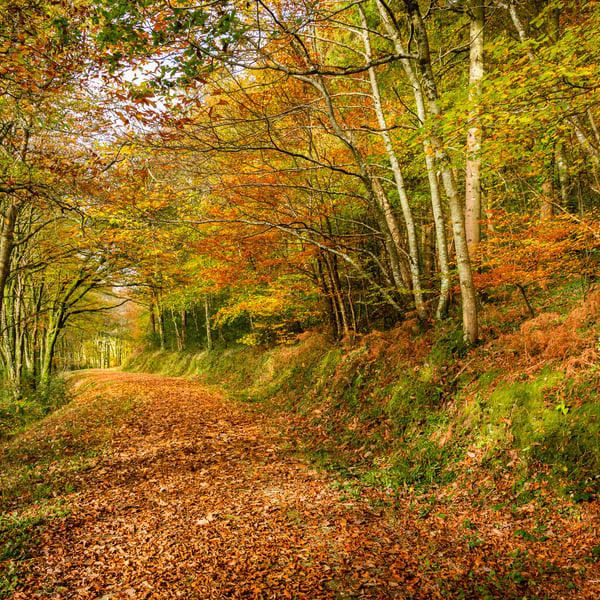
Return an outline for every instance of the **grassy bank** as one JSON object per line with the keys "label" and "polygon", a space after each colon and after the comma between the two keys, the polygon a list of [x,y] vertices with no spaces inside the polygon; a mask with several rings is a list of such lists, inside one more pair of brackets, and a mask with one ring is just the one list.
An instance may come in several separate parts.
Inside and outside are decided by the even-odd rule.
{"label": "grassy bank", "polygon": [[31,397],[22,400],[22,409],[5,421],[13,427],[11,436],[5,433],[0,444],[0,598],[9,597],[17,583],[23,566],[41,541],[45,526],[54,519],[59,519],[70,513],[71,499],[82,492],[82,474],[93,466],[118,427],[134,408],[134,403],[125,398],[107,397],[90,388],[82,387],[77,377],[71,379],[69,386],[56,384],[54,389],[58,392],[55,396],[46,396],[37,402]]}
{"label": "grassy bank", "polygon": [[[554,302],[531,319],[518,306],[492,305],[484,312],[482,343],[473,349],[464,345],[459,328],[449,320],[442,328],[423,328],[414,320],[387,332],[375,332],[336,344],[317,332],[306,332],[292,345],[268,349],[239,347],[217,352],[185,353],[139,352],[130,358],[125,370],[198,378],[203,384],[224,389],[227,395],[250,409],[269,412],[292,453],[300,453],[337,474],[331,481],[350,503],[367,498],[374,513],[392,524],[408,514],[407,536],[413,530],[433,545],[419,555],[425,579],[438,583],[443,597],[512,598],[596,597],[576,595],[596,578],[600,549],[595,533],[600,479],[599,340],[600,291],[582,298],[574,295],[569,302]],[[84,485],[85,475],[144,398],[131,398],[125,392],[110,396],[104,388],[85,390],[71,385],[73,400],[34,423],[31,410],[18,435],[4,440],[0,452],[2,514],[0,528],[0,597],[9,597],[49,523],[68,514]],[[443,576],[450,568],[454,578]]]}
{"label": "grassy bank", "polygon": [[131,358],[125,369],[200,378],[204,383],[222,386],[236,399],[257,403],[260,410],[273,409],[281,411],[282,423],[305,430],[305,450],[322,464],[348,474],[349,480],[387,490],[409,489],[423,492],[465,476],[486,481],[483,488],[505,486],[507,499],[525,502],[551,489],[578,501],[592,500],[600,488],[600,421],[597,317],[600,311],[600,293],[596,291],[583,300],[574,295],[570,302],[552,302],[553,309],[529,318],[520,307],[490,306],[484,313],[482,344],[467,349],[457,326],[448,322],[443,329],[422,330],[415,320],[391,331],[360,336],[337,345],[316,333],[305,333],[294,345],[265,350],[241,347],[217,353],[186,353],[141,352]]}

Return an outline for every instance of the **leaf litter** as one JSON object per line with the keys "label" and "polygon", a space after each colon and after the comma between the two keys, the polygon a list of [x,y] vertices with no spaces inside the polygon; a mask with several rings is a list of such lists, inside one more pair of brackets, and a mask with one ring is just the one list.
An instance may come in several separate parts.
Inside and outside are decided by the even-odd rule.
{"label": "leaf litter", "polygon": [[[120,417],[92,423],[78,432],[80,444],[104,427],[105,447],[78,475],[77,490],[62,496],[70,511],[45,519],[35,529],[36,541],[23,563],[19,582],[10,599],[90,599],[251,598],[339,599],[346,598],[594,598],[600,596],[600,572],[593,550],[600,544],[597,505],[594,501],[562,515],[531,506],[492,508],[494,497],[476,505],[468,482],[459,482],[430,495],[417,496],[396,490],[392,506],[389,492],[364,488],[350,500],[332,474],[315,470],[310,463],[288,453],[290,429],[282,427],[274,418],[232,403],[186,379],[100,371],[92,373],[96,386],[83,392],[76,403],[126,400],[136,408]],[[34,510],[35,503],[21,500],[12,513]]]}

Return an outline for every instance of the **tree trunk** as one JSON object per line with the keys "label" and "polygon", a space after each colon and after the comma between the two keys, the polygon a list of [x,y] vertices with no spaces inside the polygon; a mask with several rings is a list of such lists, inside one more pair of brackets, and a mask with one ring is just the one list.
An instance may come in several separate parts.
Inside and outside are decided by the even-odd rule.
{"label": "tree trunk", "polygon": [[469,251],[472,255],[480,243],[481,237],[480,223],[481,219],[481,161],[482,131],[480,115],[481,107],[482,82],[484,74],[484,40],[485,8],[482,0],[469,0],[470,24],[470,58],[469,81],[469,128],[467,133],[466,154],[466,185],[465,208],[465,227]]}
{"label": "tree trunk", "polygon": [[406,289],[412,291],[414,288],[414,282],[410,267],[411,258],[403,246],[401,234],[386,193],[377,177],[373,176],[373,188],[388,224],[398,258],[398,266],[403,283]]}
{"label": "tree trunk", "polygon": [[339,319],[334,302],[330,285],[328,283],[328,278],[325,273],[327,267],[326,262],[322,252],[318,252],[316,259],[316,275],[318,283],[327,305],[327,312],[330,324],[332,335],[335,340],[339,339],[340,333],[340,326]]}
{"label": "tree trunk", "polygon": [[562,143],[559,143],[556,149],[556,163],[560,188],[560,194],[561,204],[564,209],[569,209],[570,191],[570,181],[567,157]]}
{"label": "tree trunk", "polygon": [[177,323],[177,319],[173,308],[171,307],[170,311],[176,338],[176,343],[177,351],[182,351],[183,347],[181,333]]}
{"label": "tree trunk", "polygon": [[164,317],[161,305],[159,292],[153,288],[153,303],[152,301],[153,306],[152,310],[155,311],[156,319],[156,323],[158,331],[159,337],[160,350],[163,351],[166,349],[166,341],[164,323]]}
{"label": "tree trunk", "polygon": [[[383,111],[380,90],[375,70],[372,66],[368,71],[372,97],[381,135],[392,170],[400,201],[406,229],[409,249],[409,261],[412,285],[412,291],[418,315],[423,321],[427,316],[427,310],[423,299],[416,228],[406,189],[405,183],[392,141],[387,122]],[[379,185],[382,202],[382,210],[399,254],[402,252],[400,232],[394,215],[386,195],[378,180],[374,184]],[[367,20],[363,7],[359,3],[358,7],[362,27],[361,32],[367,60],[371,61],[372,53]]]}
{"label": "tree trunk", "polygon": [[110,368],[111,354],[111,344],[109,339],[105,339],[105,351],[104,368]]}
{"label": "tree trunk", "polygon": [[181,309],[180,313],[181,327],[181,342],[182,350],[186,350],[186,313],[185,309]]}
{"label": "tree trunk", "polygon": [[166,341],[164,323],[164,316],[160,306],[157,306],[157,315],[158,327],[160,343],[160,348],[163,352],[166,348]]}
{"label": "tree trunk", "polygon": [[207,350],[212,350],[213,348],[212,333],[210,321],[209,304],[209,298],[207,294],[205,294],[204,297],[205,321],[206,333],[207,343],[206,341]]}
{"label": "tree trunk", "polygon": [[356,332],[358,329],[358,325],[355,311],[354,306],[352,290],[351,281],[350,277],[346,273],[347,289],[347,293],[348,303],[351,315],[352,321],[352,330]]}
{"label": "tree trunk", "polygon": [[49,383],[52,371],[52,366],[56,345],[61,328],[58,321],[49,324],[49,328],[45,337],[44,352],[41,365],[40,374],[40,384],[42,388],[46,388]]}
{"label": "tree trunk", "polygon": [[332,298],[338,314],[340,323],[340,335],[343,337],[349,335],[350,331],[344,300],[342,295],[341,288],[337,266],[334,257],[328,254],[326,254],[327,271],[329,278],[330,287],[332,291]]}
{"label": "tree trunk", "polygon": [[540,220],[546,220],[552,218],[554,213],[553,200],[553,185],[551,179],[546,179],[542,184],[541,189],[542,197],[541,195],[540,216]]}
{"label": "tree trunk", "polygon": [[[432,143],[428,134],[424,131],[423,140],[423,146],[436,234],[436,241],[440,274],[440,294],[435,316],[438,321],[446,316],[450,295],[450,271],[447,246],[445,221],[439,184]],[[427,111],[423,91],[416,73],[410,60],[401,58],[401,63],[412,88],[421,127],[424,127],[427,117]],[[381,0],[376,0],[379,13],[389,37],[392,42],[397,53],[401,55],[405,54],[401,37],[397,26],[397,22],[388,8]]]}
{"label": "tree trunk", "polygon": [[2,231],[0,235],[0,311],[2,308],[4,297],[4,290],[10,270],[10,264],[12,252],[14,248],[14,235],[18,210],[15,204],[11,202],[7,209],[3,224]]}
{"label": "tree trunk", "polygon": [[156,324],[155,311],[154,304],[155,303],[151,302],[149,309],[150,332],[153,338],[156,334]]}

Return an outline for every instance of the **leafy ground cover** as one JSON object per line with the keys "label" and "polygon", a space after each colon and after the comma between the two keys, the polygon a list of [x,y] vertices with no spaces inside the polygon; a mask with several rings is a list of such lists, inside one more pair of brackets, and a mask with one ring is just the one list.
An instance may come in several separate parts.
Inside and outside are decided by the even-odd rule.
{"label": "leafy ground cover", "polygon": [[491,453],[469,447],[457,461],[463,466],[454,478],[421,488],[415,485],[367,485],[352,469],[328,471],[297,455],[306,442],[306,432],[289,424],[290,413],[257,410],[258,404],[235,403],[189,380],[140,374],[93,372],[87,376],[96,383],[68,406],[2,447],[3,514],[1,528],[3,596],[16,599],[49,598],[429,598],[596,598],[600,592],[598,501],[579,502],[556,494],[542,479],[530,488],[530,502],[513,503],[520,465],[518,452],[512,463],[490,470]]}

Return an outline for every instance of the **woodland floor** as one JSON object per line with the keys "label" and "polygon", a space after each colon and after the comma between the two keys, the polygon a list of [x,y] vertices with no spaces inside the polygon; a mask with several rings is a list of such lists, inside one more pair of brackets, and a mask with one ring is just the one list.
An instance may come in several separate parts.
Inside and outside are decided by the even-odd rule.
{"label": "woodland floor", "polygon": [[[438,491],[436,496],[397,499],[394,507],[377,493],[348,495],[332,474],[322,473],[290,452],[290,432],[276,418],[228,402],[190,380],[101,371],[89,374],[96,384],[80,394],[75,404],[87,404],[100,415],[78,430],[68,429],[81,446],[97,444],[99,430],[105,430],[101,452],[87,458],[84,466],[72,472],[72,491],[52,495],[46,502],[60,502],[64,509],[32,526],[33,539],[28,556],[21,564],[18,587],[8,597],[16,599],[49,598],[112,599],[229,598],[600,598],[600,567],[592,551],[600,543],[597,502],[493,507],[497,499],[470,493],[466,482]],[[63,438],[72,413],[67,410],[32,435]],[[40,508],[26,492],[5,504],[6,513],[21,517]],[[26,454],[27,439],[13,446],[11,458],[25,464],[36,458]],[[127,400],[127,411],[106,416],[105,406]],[[53,468],[52,462],[43,467],[50,478]]]}

